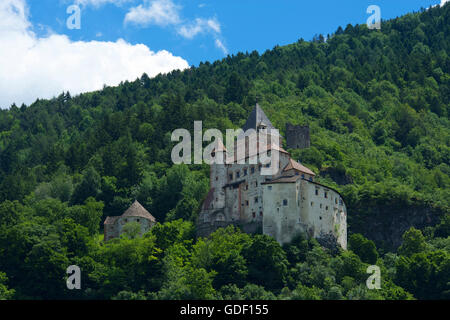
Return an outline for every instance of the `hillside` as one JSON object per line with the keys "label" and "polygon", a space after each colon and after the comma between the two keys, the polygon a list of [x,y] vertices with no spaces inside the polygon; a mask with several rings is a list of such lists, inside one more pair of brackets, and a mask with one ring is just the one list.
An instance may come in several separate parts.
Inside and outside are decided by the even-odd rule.
{"label": "hillside", "polygon": [[[123,290],[131,292],[159,292],[159,298],[212,298],[215,289],[225,297],[248,294],[248,285],[264,285],[254,267],[263,263],[251,254],[253,246],[270,240],[227,231],[218,232],[208,244],[222,250],[228,245],[238,252],[236,256],[207,266],[200,253],[208,245],[192,238],[195,218],[209,187],[209,166],[172,166],[170,134],[176,128],[193,129],[194,120],[203,120],[203,129],[216,128],[222,131],[242,126],[257,100],[273,124],[284,134],[285,123],[308,124],[311,129],[311,149],[289,150],[293,157],[318,173],[318,181],[334,187],[344,195],[348,209],[349,234],[361,234],[368,239],[353,236],[353,250],[336,257],[321,252],[316,245],[303,240],[281,251],[273,263],[273,277],[264,294],[297,297],[333,298],[329,294],[337,290],[347,298],[362,295],[361,291],[350,293],[350,283],[366,275],[351,262],[374,263],[383,256],[390,288],[381,298],[430,298],[448,297],[450,258],[448,237],[450,197],[450,10],[449,4],[384,22],[380,31],[368,30],[365,25],[340,28],[326,39],[322,36],[259,53],[240,53],[212,63],[206,62],[182,72],[176,71],[150,79],[146,74],[136,81],[73,97],[67,92],[51,100],[39,100],[32,104],[0,111],[0,228],[0,268],[10,280],[10,287],[17,290],[20,298],[58,297],[64,291],[53,273],[49,271],[44,288],[27,281],[40,270],[60,271],[68,262],[84,264],[89,271],[90,297],[111,298]],[[105,216],[122,214],[135,198],[163,225],[143,239],[124,239],[111,246],[101,246],[93,240]],[[318,263],[330,273],[334,264],[347,264],[357,269],[332,275],[335,283],[306,281],[305,270]],[[140,254],[155,257],[151,277],[145,274],[142,263],[115,256],[120,250],[134,252],[133,246],[142,246]],[[439,259],[438,270],[413,284],[407,279],[416,272],[414,260],[423,258],[435,266]],[[189,287],[196,277],[206,280],[211,290],[202,295],[173,293],[180,283]],[[168,279],[161,265],[186,272],[184,278]],[[358,251],[356,242],[374,248],[372,239],[379,249],[367,259],[366,250]],[[120,277],[121,268],[134,270],[129,280]],[[233,277],[224,271],[231,265],[237,268]],[[132,285],[137,278],[143,279],[141,288]],[[192,262],[180,265],[176,255]],[[108,265],[115,265],[113,272],[105,270]],[[112,283],[116,276],[125,282]],[[221,235],[227,242],[221,248]]]}

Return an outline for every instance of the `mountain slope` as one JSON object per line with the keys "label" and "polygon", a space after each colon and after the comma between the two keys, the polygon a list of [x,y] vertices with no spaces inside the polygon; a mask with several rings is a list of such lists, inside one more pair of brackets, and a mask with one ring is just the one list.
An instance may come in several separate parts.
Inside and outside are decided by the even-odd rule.
{"label": "mountain slope", "polygon": [[166,216],[194,220],[199,206],[207,190],[208,168],[204,166],[172,168],[170,133],[177,128],[192,129],[194,120],[203,120],[203,127],[221,129],[242,126],[257,98],[273,124],[283,132],[286,121],[311,125],[311,148],[304,150],[290,150],[293,156],[319,173],[319,180],[332,185],[342,191],[348,203],[350,232],[360,232],[391,250],[400,244],[400,235],[411,225],[423,227],[437,223],[442,215],[449,212],[450,186],[450,123],[449,118],[450,84],[449,32],[450,6],[445,5],[384,22],[380,31],[368,30],[365,25],[340,28],[325,42],[321,36],[310,42],[302,41],[283,47],[277,46],[261,55],[256,52],[238,54],[213,63],[206,62],[183,72],[177,71],[151,79],[145,75],[136,81],[73,97],[67,92],[52,100],[39,100],[30,106],[15,107],[0,111],[0,201],[8,200],[31,201],[50,197],[80,205],[90,196],[105,203],[104,216],[119,214],[136,198],[161,222]]}

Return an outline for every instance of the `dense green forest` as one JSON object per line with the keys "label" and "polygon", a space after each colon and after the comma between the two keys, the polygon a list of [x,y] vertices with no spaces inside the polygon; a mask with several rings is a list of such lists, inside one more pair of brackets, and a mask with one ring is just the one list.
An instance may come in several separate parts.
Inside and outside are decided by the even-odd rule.
{"label": "dense green forest", "polygon": [[[238,53],[222,60],[151,78],[145,75],[135,81],[72,97],[68,92],[50,100],[38,100],[31,105],[0,110],[0,299],[450,299],[450,56],[450,8],[448,4],[383,22],[381,30],[368,30],[366,25],[347,26],[326,37],[322,35],[264,52]],[[348,208],[349,250],[334,252],[320,246],[315,240],[300,238],[283,247],[268,236],[246,234],[232,227],[220,229],[207,239],[195,239],[195,223],[200,205],[209,188],[209,167],[205,165],[173,165],[170,158],[172,148],[171,133],[176,128],[193,129],[194,120],[203,120],[203,128],[241,128],[257,99],[273,124],[283,132],[286,122],[309,125],[311,130],[311,148],[289,151],[294,159],[298,159],[318,174],[317,180],[335,188],[343,194]],[[160,222],[141,238],[132,229],[120,238],[104,243],[101,236],[103,219],[107,216],[122,214],[135,198]],[[67,290],[65,269],[72,264],[80,266],[82,273],[82,290]],[[366,267],[374,264],[381,268],[382,281],[381,290],[368,290]]]}

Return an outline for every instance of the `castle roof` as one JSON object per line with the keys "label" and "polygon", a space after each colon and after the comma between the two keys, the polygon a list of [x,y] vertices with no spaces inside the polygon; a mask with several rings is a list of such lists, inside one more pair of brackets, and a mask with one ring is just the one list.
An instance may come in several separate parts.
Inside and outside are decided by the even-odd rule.
{"label": "castle roof", "polygon": [[250,114],[245,124],[242,128],[244,132],[248,130],[249,129],[253,129],[257,130],[258,126],[260,125],[264,125],[268,129],[275,129],[274,127],[257,102],[255,107]]}
{"label": "castle roof", "polygon": [[233,161],[236,163],[239,161],[258,156],[272,150],[276,150],[282,153],[289,154],[289,153],[280,146],[274,143],[267,144],[266,148],[262,148],[261,153],[259,149],[260,145],[259,140],[256,144],[256,150],[252,150],[248,147],[245,148],[245,155],[243,156],[239,154],[238,153],[238,149],[235,145],[234,152],[234,156],[233,160],[231,160],[231,156],[229,155],[228,154],[229,160],[229,161]]}
{"label": "castle roof", "polygon": [[125,211],[121,217],[140,217],[145,218],[151,221],[156,222],[156,219],[139,203],[136,199],[133,204]]}
{"label": "castle roof", "polygon": [[297,175],[287,175],[283,176],[277,177],[267,181],[260,183],[263,184],[267,184],[284,183],[294,183],[298,180],[302,178],[301,177]]}
{"label": "castle roof", "polygon": [[109,216],[105,219],[104,224],[104,225],[108,225],[115,224],[119,217],[120,219],[120,216]]}
{"label": "castle roof", "polygon": [[213,150],[215,151],[213,152],[220,152],[222,151],[227,152],[227,150],[223,143],[224,142],[220,139],[216,141],[216,145]]}
{"label": "castle roof", "polygon": [[111,225],[116,223],[119,218],[124,217],[141,217],[147,219],[151,221],[156,222],[156,219],[139,203],[136,199],[133,204],[120,216],[107,216],[104,222],[104,225]]}
{"label": "castle roof", "polygon": [[313,171],[299,163],[291,158],[289,161],[289,162],[283,170],[283,172],[290,170],[295,170],[304,173],[314,176],[315,176],[315,173]]}

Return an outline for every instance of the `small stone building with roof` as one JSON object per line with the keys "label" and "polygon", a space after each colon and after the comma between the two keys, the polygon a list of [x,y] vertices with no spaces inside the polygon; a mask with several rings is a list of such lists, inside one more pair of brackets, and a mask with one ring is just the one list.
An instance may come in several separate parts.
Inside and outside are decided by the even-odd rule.
{"label": "small stone building with roof", "polygon": [[141,235],[151,229],[156,222],[156,220],[137,200],[120,216],[109,216],[105,219],[104,226],[104,242],[114,238],[118,238],[123,233],[123,229],[124,225],[130,222],[138,222],[141,226]]}

